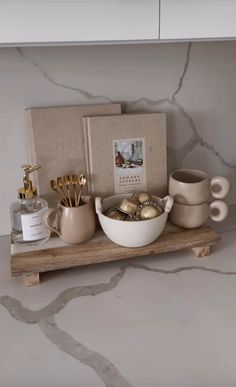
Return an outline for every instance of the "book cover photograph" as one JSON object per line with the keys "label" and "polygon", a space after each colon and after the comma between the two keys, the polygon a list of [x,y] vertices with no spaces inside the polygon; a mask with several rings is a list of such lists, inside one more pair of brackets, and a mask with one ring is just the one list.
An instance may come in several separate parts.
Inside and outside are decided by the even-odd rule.
{"label": "book cover photograph", "polygon": [[114,192],[118,194],[119,193],[127,193],[137,191],[146,191],[147,189],[146,169],[145,146],[145,138],[133,138],[131,139],[113,140],[113,148],[114,182]]}
{"label": "book cover photograph", "polygon": [[165,113],[141,113],[139,114],[127,114],[107,116],[92,116],[83,118],[84,137],[85,145],[86,161],[89,186],[89,192],[95,196],[104,196],[123,193],[131,193],[137,191],[148,191],[163,197],[167,192],[166,142],[166,117]]}

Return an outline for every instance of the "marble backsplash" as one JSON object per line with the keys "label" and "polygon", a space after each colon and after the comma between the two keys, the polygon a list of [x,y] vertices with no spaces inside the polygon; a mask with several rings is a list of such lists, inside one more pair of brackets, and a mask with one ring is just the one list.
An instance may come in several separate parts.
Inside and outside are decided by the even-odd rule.
{"label": "marble backsplash", "polygon": [[236,42],[191,43],[131,45],[30,48],[0,48],[0,124],[1,142],[0,163],[1,179],[0,202],[0,234],[9,234],[9,207],[11,202],[15,200],[17,188],[21,185],[21,174],[19,166],[28,161],[27,133],[24,114],[24,108],[107,102],[123,102],[123,112],[162,111],[167,112],[168,162],[168,169],[186,167],[203,169],[211,176],[223,174],[231,179],[232,189],[227,199],[229,203],[236,203],[236,154],[235,150],[236,136],[235,122],[236,92],[235,66],[236,62]]}

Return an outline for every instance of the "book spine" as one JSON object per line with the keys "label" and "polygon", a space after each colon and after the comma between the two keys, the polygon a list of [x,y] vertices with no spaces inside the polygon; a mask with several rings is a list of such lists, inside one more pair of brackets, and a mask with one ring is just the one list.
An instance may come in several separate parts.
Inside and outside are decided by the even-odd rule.
{"label": "book spine", "polygon": [[88,179],[87,180],[88,194],[91,195],[92,193],[92,181],[91,177],[92,173],[91,168],[91,163],[90,144],[89,137],[90,139],[89,130],[89,126],[88,117],[84,117],[82,118],[83,126],[83,135],[84,145],[85,157],[86,171]]}

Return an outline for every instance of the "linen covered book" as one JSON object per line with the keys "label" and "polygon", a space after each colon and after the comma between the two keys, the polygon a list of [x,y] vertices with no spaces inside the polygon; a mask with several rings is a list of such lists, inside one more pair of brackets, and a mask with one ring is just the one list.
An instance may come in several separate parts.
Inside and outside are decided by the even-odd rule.
{"label": "linen covered book", "polygon": [[[120,104],[97,104],[95,105],[87,105],[40,108],[31,108],[26,110],[26,116],[29,130],[30,148],[31,155],[30,159],[31,163],[39,163],[42,167],[37,174],[37,184],[40,194],[46,196],[50,202],[50,196],[55,196],[50,187],[50,180],[55,179],[59,176],[70,174],[78,174],[86,172],[85,154],[83,140],[83,129],[82,116],[97,115],[116,114],[117,115],[121,113],[121,108]],[[87,189],[86,186],[83,192],[86,193]]]}
{"label": "linen covered book", "polygon": [[145,190],[157,195],[162,196],[167,193],[167,172],[166,149],[166,117],[165,113],[148,113],[144,114],[128,114],[108,116],[83,117],[84,139],[86,154],[87,171],[89,179],[89,190],[92,195],[106,196],[111,194],[128,193]]}

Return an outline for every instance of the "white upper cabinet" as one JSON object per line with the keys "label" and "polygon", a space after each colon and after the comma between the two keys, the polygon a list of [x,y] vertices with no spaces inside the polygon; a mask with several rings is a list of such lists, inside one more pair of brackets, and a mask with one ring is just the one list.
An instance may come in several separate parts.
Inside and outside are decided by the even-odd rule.
{"label": "white upper cabinet", "polygon": [[160,10],[161,8],[160,38],[173,40],[176,39],[199,39],[204,38],[208,39],[213,38],[231,38],[236,37],[236,0],[161,0]]}
{"label": "white upper cabinet", "polygon": [[0,45],[61,43],[111,41],[150,40],[159,38],[159,0],[45,0],[0,0]]}
{"label": "white upper cabinet", "polygon": [[17,45],[77,44],[103,42],[119,42],[171,40],[218,39],[236,38],[236,0],[0,0],[0,46],[8,45],[19,46]]}

